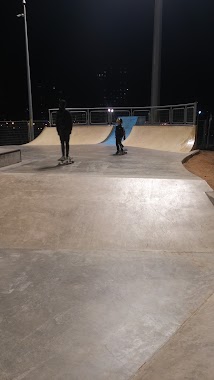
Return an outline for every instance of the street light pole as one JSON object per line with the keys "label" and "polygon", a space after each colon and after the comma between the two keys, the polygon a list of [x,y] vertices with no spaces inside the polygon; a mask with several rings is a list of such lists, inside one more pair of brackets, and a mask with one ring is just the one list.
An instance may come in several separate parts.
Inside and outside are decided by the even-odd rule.
{"label": "street light pole", "polygon": [[[154,22],[154,26],[153,49],[153,57],[152,72],[151,95],[151,106],[154,107],[158,106],[160,102],[160,84],[161,66],[161,62],[162,28],[162,18],[163,0],[155,0]],[[152,112],[152,120],[154,123],[155,115],[155,109],[153,109]]]}
{"label": "street light pole", "polygon": [[26,4],[26,0],[23,0],[23,4],[24,12],[23,14],[18,15],[18,17],[22,17],[24,18],[25,30],[25,36],[26,50],[26,54],[27,74],[27,78],[28,94],[29,114],[29,120],[28,131],[29,141],[32,141],[34,138],[34,131],[33,114],[32,95],[31,81],[30,68],[29,48],[28,37],[27,18]]}

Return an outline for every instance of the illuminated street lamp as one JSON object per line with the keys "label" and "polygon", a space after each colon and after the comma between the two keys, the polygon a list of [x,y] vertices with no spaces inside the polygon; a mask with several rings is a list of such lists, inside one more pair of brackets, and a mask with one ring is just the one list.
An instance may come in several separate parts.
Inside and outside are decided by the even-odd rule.
{"label": "illuminated street lamp", "polygon": [[32,141],[34,138],[34,133],[33,114],[32,95],[31,83],[30,66],[29,52],[28,37],[27,19],[26,6],[26,0],[23,0],[23,7],[24,13],[16,15],[20,18],[20,17],[24,18],[25,32],[26,52],[27,73],[28,96],[29,110],[29,118],[28,131],[29,141]]}
{"label": "illuminated street lamp", "polygon": [[108,111],[108,121],[109,125],[112,125],[112,120],[114,109],[109,108]]}

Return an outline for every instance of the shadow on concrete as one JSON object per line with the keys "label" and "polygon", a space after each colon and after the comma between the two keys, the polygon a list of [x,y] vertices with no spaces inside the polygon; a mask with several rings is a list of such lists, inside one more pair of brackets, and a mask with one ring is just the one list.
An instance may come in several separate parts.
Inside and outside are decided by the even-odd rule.
{"label": "shadow on concrete", "polygon": [[62,165],[56,164],[58,165],[50,166],[39,167],[34,170],[38,171],[42,171],[51,170],[55,170],[60,168],[64,165]]}

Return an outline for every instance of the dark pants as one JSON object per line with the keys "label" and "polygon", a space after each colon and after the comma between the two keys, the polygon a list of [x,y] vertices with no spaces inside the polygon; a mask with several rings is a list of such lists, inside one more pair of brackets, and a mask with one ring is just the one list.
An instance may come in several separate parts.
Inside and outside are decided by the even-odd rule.
{"label": "dark pants", "polygon": [[123,151],[123,147],[122,140],[123,137],[116,137],[116,144],[117,150],[118,152],[121,148],[121,151]]}
{"label": "dark pants", "polygon": [[69,155],[69,147],[70,133],[66,132],[61,132],[59,136],[60,138],[62,154],[62,156],[65,156],[65,152],[66,153],[66,157],[70,156]]}

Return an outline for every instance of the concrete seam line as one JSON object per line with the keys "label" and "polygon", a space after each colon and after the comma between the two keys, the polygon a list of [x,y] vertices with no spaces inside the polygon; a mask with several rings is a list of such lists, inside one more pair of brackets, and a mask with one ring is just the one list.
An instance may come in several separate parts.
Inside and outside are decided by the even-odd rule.
{"label": "concrete seam line", "polygon": [[186,163],[188,161],[193,157],[196,155],[200,154],[200,150],[196,150],[192,152],[182,160],[182,164]]}
{"label": "concrete seam line", "polygon": [[214,191],[211,192],[206,192],[206,194],[208,198],[214,207]]}
{"label": "concrete seam line", "polygon": [[194,316],[201,310],[214,294],[214,292],[211,292],[206,298],[196,309],[181,325],[175,332],[166,342],[161,345],[159,349],[146,361],[145,362],[138,370],[134,376],[129,379],[130,380],[142,380],[144,379],[140,377],[138,377],[142,375],[140,374],[145,367],[152,362],[162,349],[166,347],[170,342]]}
{"label": "concrete seam line", "polygon": [[5,152],[1,152],[0,155],[0,156],[3,155],[13,153],[21,152],[21,150],[19,149],[14,149],[16,150],[11,150],[9,151],[5,150]]}

